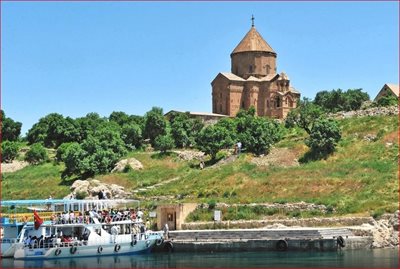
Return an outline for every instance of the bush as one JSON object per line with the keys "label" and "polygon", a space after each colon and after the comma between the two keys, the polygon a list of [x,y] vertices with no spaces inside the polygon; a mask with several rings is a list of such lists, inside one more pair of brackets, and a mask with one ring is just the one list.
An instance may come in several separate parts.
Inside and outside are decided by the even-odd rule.
{"label": "bush", "polygon": [[311,150],[317,158],[321,157],[322,158],[334,152],[335,148],[337,144],[341,138],[341,133],[339,128],[336,122],[332,120],[328,119],[318,119],[315,123],[312,129],[309,137],[305,141],[306,145],[310,147]]}
{"label": "bush", "polygon": [[377,106],[385,107],[388,106],[393,106],[398,104],[398,99],[395,95],[391,94],[391,95],[384,96],[378,99],[377,103],[376,101]]}
{"label": "bush", "polygon": [[173,139],[171,135],[167,134],[168,135],[161,135],[156,138],[154,143],[154,147],[156,150],[160,150],[163,154],[164,153],[173,148],[174,144],[174,143]]}
{"label": "bush", "polygon": [[27,152],[25,156],[25,160],[31,164],[39,164],[44,162],[48,160],[48,155],[46,150],[41,144],[37,143],[34,143]]}
{"label": "bush", "polygon": [[85,199],[87,196],[88,195],[87,192],[83,191],[79,191],[81,192],[77,192],[76,195],[76,199],[81,200]]}
{"label": "bush", "polygon": [[216,201],[214,200],[212,200],[208,202],[208,206],[209,210],[211,210],[215,209],[216,205]]}
{"label": "bush", "polygon": [[2,162],[12,162],[18,155],[19,146],[18,145],[16,142],[4,141],[3,141],[1,145],[1,158]]}

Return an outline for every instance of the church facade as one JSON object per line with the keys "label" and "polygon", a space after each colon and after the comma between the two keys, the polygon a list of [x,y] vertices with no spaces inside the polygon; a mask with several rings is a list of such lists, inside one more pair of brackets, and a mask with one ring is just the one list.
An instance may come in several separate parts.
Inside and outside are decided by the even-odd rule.
{"label": "church facade", "polygon": [[240,109],[249,109],[252,105],[256,110],[257,115],[280,119],[284,119],[290,110],[295,109],[300,98],[300,93],[290,85],[290,78],[284,73],[277,74],[276,62],[277,54],[258,32],[254,26],[254,19],[253,24],[250,30],[236,47],[231,54],[231,72],[219,73],[212,82],[212,107],[213,113],[234,116],[238,113]]}

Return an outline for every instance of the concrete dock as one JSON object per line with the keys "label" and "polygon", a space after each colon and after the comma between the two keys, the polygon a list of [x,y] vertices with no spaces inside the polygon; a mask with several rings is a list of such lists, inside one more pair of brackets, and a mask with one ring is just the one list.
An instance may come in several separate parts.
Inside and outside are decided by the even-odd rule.
{"label": "concrete dock", "polygon": [[344,228],[284,228],[280,229],[254,229],[198,230],[182,230],[169,232],[169,238],[163,246],[164,251],[188,252],[249,251],[335,251],[341,249],[362,249],[369,248],[372,242],[372,238],[368,236],[355,236],[350,229]]}

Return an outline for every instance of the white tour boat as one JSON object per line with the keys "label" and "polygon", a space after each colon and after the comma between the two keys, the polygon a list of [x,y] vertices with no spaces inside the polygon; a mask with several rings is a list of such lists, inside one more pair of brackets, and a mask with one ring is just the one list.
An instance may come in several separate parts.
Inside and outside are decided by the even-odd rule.
{"label": "white tour boat", "polygon": [[128,255],[149,252],[155,245],[159,245],[163,243],[163,232],[154,232],[146,229],[142,219],[137,217],[142,214],[137,214],[133,209],[116,209],[121,203],[136,202],[133,200],[63,200],[64,211],[57,213],[56,209],[51,217],[50,222],[43,222],[40,216],[41,212],[35,212],[35,221],[26,223],[21,229],[16,241],[13,245],[15,250],[13,255],[15,259],[49,259],[114,255]]}

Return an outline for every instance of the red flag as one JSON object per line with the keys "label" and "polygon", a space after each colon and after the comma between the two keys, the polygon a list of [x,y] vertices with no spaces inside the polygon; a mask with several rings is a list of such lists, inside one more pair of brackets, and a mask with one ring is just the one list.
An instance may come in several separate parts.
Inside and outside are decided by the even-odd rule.
{"label": "red flag", "polygon": [[35,209],[34,211],[34,226],[35,230],[38,230],[40,226],[43,222],[43,221],[39,216],[36,211]]}

